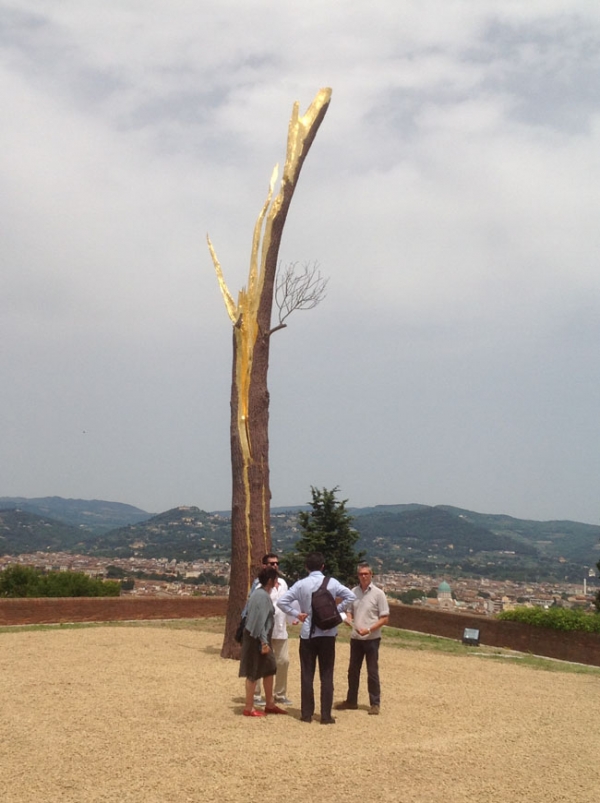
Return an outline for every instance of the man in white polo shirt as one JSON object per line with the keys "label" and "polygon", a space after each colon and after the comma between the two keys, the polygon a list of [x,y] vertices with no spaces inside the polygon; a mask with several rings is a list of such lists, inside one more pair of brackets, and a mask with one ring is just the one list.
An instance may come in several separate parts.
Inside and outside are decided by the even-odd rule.
{"label": "man in white polo shirt", "polygon": [[383,591],[372,583],[372,568],[368,564],[360,563],[357,571],[359,583],[353,590],[356,600],[348,607],[346,623],[353,628],[350,643],[350,658],[348,672],[348,689],[346,700],[336,705],[336,710],[353,710],[358,708],[358,694],[362,664],[365,657],[367,668],[367,685],[370,703],[369,715],[378,715],[380,711],[380,686],[378,662],[379,648],[381,637],[381,628],[388,623],[389,615],[389,606]]}

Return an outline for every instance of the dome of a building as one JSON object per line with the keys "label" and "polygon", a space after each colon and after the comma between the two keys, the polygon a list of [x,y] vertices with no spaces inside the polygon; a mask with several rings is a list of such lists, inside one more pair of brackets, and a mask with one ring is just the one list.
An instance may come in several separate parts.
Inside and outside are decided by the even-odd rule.
{"label": "dome of a building", "polygon": [[438,593],[451,593],[451,588],[449,584],[445,581],[442,581],[439,586],[438,589]]}

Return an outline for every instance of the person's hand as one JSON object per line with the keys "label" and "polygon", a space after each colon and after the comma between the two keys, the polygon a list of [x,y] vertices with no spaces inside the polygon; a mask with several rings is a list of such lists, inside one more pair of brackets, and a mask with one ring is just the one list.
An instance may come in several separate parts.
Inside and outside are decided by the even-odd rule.
{"label": "person's hand", "polygon": [[271,650],[270,646],[267,644],[261,644],[261,654],[265,655],[269,653]]}
{"label": "person's hand", "polygon": [[301,613],[299,614],[298,615],[298,620],[303,623],[306,619],[308,615],[307,613]]}

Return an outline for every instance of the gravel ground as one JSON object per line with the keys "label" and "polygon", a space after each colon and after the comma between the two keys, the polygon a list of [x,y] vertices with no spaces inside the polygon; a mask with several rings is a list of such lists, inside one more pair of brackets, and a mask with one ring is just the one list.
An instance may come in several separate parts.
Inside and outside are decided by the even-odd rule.
{"label": "gravel ground", "polygon": [[[379,803],[434,803],[526,801],[530,803],[596,803],[599,793],[600,676],[545,672],[470,655],[463,657],[393,648],[383,643],[380,658],[383,689],[381,716],[368,716],[366,690],[361,687],[359,711],[338,712],[335,726],[300,723],[298,707],[291,705],[289,717],[242,718],[243,680],[237,677],[238,663],[219,658],[221,635],[194,630],[141,627],[92,628],[0,633],[0,802],[9,803],[79,803],[98,801],[144,803],[253,801],[268,795],[293,803],[310,803],[314,798],[355,803],[372,797]],[[344,699],[348,644],[338,643],[335,700]],[[298,653],[293,643],[288,696],[299,703]]]}

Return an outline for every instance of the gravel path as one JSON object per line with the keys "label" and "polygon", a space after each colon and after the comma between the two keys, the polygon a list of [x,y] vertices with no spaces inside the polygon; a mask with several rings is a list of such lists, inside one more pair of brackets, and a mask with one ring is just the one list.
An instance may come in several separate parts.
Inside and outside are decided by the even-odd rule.
{"label": "gravel path", "polygon": [[[298,708],[291,706],[292,717],[242,718],[243,681],[237,677],[238,663],[219,658],[221,635],[193,630],[144,627],[140,626],[0,633],[0,802],[14,803],[85,803],[92,801],[143,803],[254,801],[269,795],[290,803],[312,803],[312,799],[361,803],[372,797],[377,803],[541,802],[595,803],[600,793],[600,677],[551,673],[474,656],[460,657],[381,646],[381,668],[383,691],[381,716],[367,716],[367,694],[362,687],[359,711],[339,712],[334,727],[300,723]],[[336,700],[344,699],[348,645],[339,643],[336,670]],[[292,646],[289,696],[300,701],[296,644]]]}

